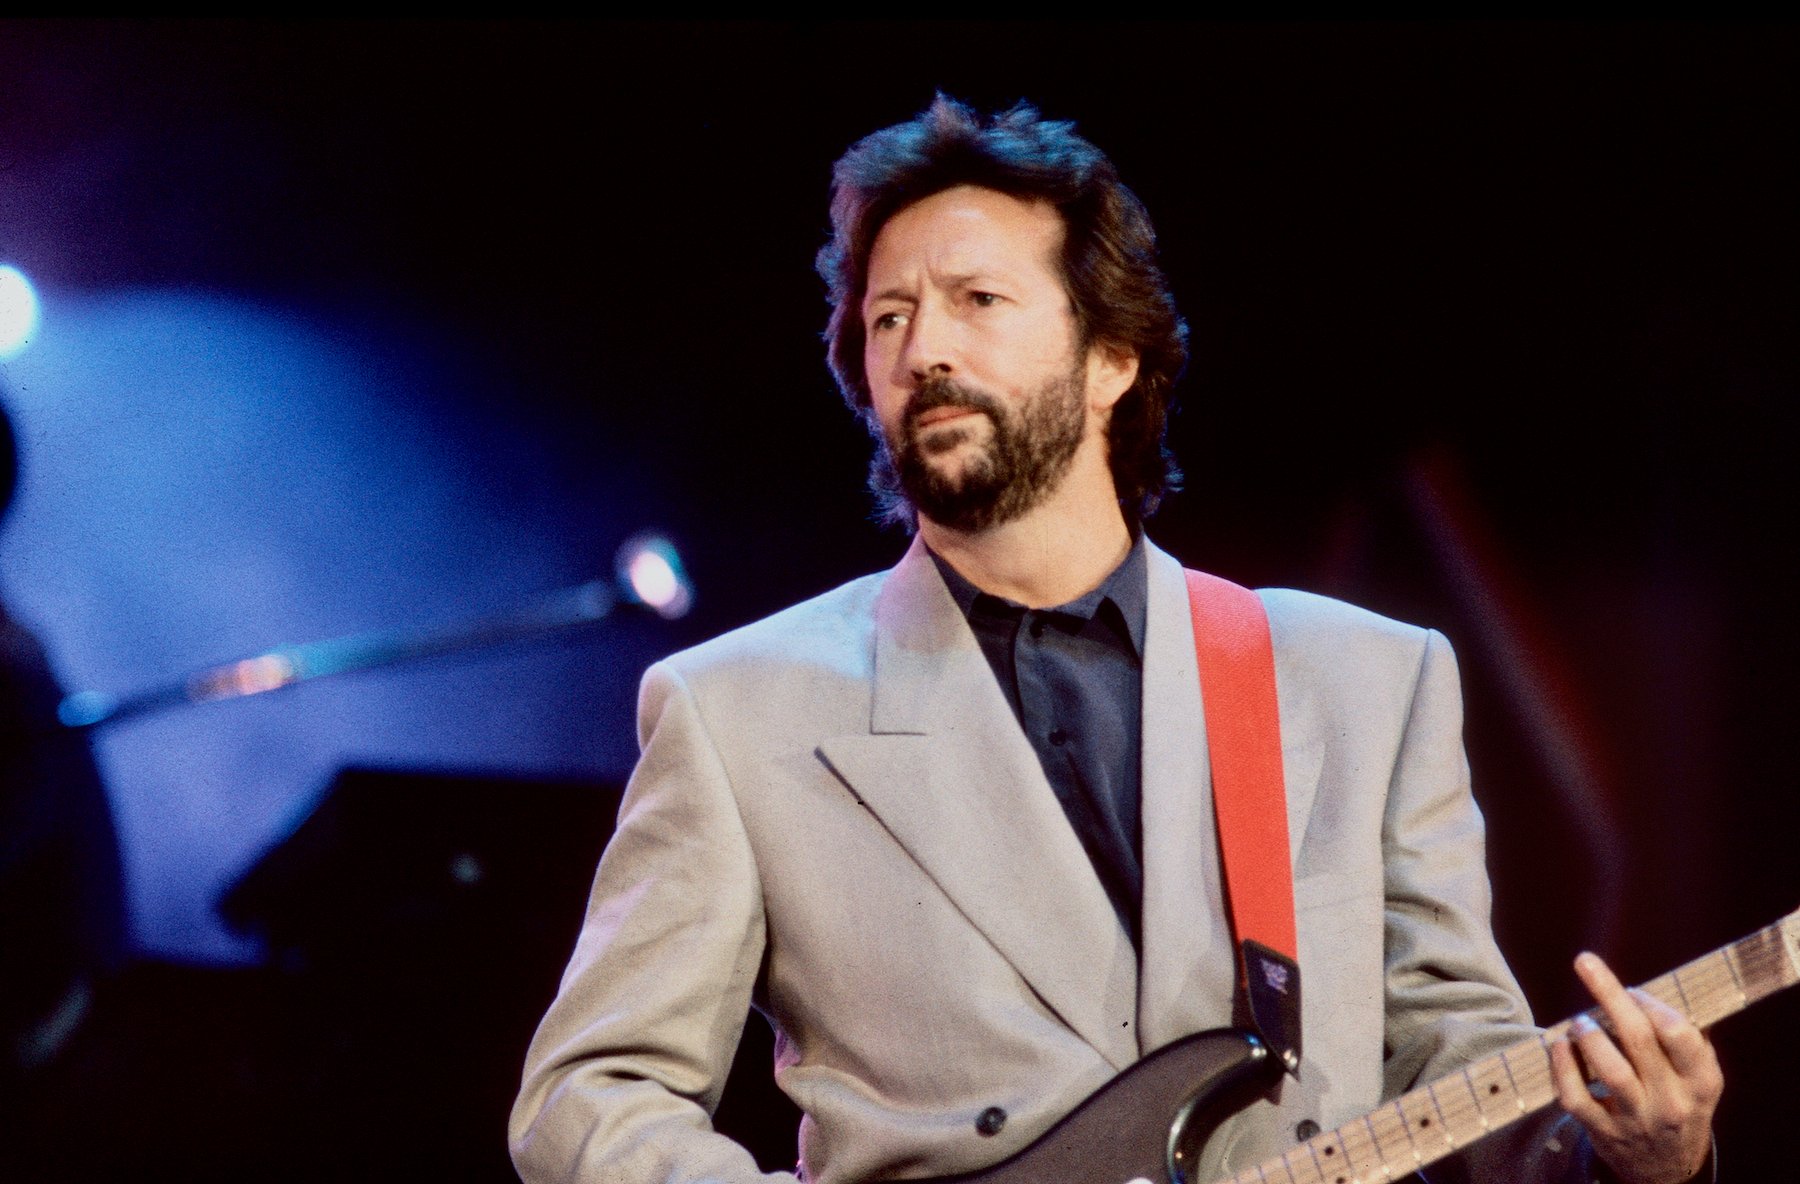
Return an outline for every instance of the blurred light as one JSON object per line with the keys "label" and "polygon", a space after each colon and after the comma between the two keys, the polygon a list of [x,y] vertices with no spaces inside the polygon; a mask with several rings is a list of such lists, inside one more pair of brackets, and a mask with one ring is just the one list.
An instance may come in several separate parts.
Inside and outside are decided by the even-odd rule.
{"label": "blurred light", "polygon": [[22,351],[30,342],[39,325],[39,302],[31,283],[23,273],[11,265],[0,265],[0,359],[13,357]]}
{"label": "blurred light", "polygon": [[630,540],[620,549],[618,563],[620,574],[633,597],[665,618],[673,619],[684,615],[692,605],[692,592],[675,549],[667,540],[655,535],[639,535]]}
{"label": "blurred light", "polygon": [[65,726],[73,728],[88,727],[103,720],[115,710],[117,704],[114,697],[100,692],[83,691],[67,695],[58,706],[58,718]]}
{"label": "blurred light", "polygon": [[279,689],[297,681],[299,672],[290,658],[276,652],[240,661],[203,673],[188,687],[191,700],[199,701],[248,695]]}

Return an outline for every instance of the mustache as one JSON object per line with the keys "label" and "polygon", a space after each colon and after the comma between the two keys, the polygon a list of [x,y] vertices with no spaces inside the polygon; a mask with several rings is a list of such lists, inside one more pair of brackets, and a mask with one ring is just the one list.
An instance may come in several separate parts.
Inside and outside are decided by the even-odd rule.
{"label": "mustache", "polygon": [[951,408],[980,412],[999,422],[1003,418],[999,401],[988,393],[962,384],[944,376],[934,376],[920,383],[909,398],[902,417],[903,425],[909,432],[917,426],[918,419],[927,413],[938,409]]}

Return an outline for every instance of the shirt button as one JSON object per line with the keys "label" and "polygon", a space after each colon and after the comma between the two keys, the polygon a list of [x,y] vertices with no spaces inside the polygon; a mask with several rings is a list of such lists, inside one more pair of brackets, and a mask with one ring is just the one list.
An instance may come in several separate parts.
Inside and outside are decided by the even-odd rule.
{"label": "shirt button", "polygon": [[1045,623],[1042,617],[1033,618],[1030,628],[1031,635],[1034,639],[1043,637],[1045,629]]}
{"label": "shirt button", "polygon": [[981,1112],[975,1120],[975,1127],[978,1133],[985,1137],[990,1137],[999,1133],[1006,1123],[1007,1115],[1003,1108],[991,1106]]}
{"label": "shirt button", "polygon": [[1051,744],[1057,746],[1061,746],[1066,743],[1068,736],[1064,729],[1057,728],[1050,731],[1048,738]]}

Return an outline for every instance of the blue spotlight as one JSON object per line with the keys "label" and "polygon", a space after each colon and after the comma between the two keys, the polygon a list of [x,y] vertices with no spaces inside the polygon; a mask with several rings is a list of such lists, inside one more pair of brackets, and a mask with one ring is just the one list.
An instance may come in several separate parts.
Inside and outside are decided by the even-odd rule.
{"label": "blue spotlight", "polygon": [[28,346],[37,329],[39,321],[39,302],[33,286],[23,273],[11,265],[0,265],[0,361],[15,356]]}

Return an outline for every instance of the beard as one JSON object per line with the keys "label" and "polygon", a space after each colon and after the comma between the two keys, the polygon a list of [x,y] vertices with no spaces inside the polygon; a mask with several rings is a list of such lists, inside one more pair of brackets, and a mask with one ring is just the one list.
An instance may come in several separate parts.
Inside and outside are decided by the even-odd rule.
{"label": "beard", "polygon": [[[885,521],[912,522],[915,513],[958,532],[973,533],[1017,519],[1053,493],[1067,473],[1085,432],[1086,370],[1077,365],[1068,375],[1048,381],[1016,411],[991,394],[940,376],[925,380],[907,402],[894,440],[872,423],[877,442],[869,479]],[[919,418],[942,407],[975,411],[987,420],[988,439],[960,464],[939,459],[966,446],[982,429],[974,419],[919,430]]]}

